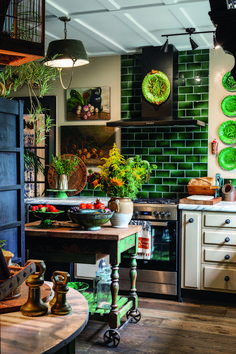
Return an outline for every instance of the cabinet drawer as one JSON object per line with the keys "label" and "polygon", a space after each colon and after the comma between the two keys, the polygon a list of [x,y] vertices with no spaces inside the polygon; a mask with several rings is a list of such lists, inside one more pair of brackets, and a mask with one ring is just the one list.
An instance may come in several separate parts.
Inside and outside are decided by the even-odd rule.
{"label": "cabinet drawer", "polygon": [[218,227],[231,228],[236,227],[236,217],[235,213],[204,213],[203,216],[203,226],[210,227]]}
{"label": "cabinet drawer", "polygon": [[209,248],[203,248],[203,262],[215,262],[232,263],[236,263],[236,250],[223,249]]}
{"label": "cabinet drawer", "polygon": [[203,270],[203,287],[206,288],[210,288],[220,290],[228,291],[232,290],[235,291],[236,289],[236,269],[229,268],[229,269],[224,268],[210,267],[205,267],[204,265]]}
{"label": "cabinet drawer", "polygon": [[226,230],[219,231],[217,230],[203,230],[203,243],[206,244],[210,244],[228,246],[236,246],[236,232],[230,232]]}

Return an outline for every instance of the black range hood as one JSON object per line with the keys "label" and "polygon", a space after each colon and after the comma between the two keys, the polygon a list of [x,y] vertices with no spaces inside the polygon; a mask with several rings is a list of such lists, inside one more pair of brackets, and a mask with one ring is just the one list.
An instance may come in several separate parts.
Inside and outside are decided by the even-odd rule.
{"label": "black range hood", "polygon": [[191,119],[176,119],[168,120],[148,121],[128,119],[127,120],[123,120],[107,122],[106,125],[112,127],[125,127],[150,126],[176,126],[180,125],[185,126],[206,126],[205,122],[199,121],[201,120]]}
{"label": "black range hood", "polygon": [[142,48],[142,81],[146,75],[153,70],[159,70],[166,74],[170,82],[170,94],[167,100],[162,104],[158,106],[149,102],[142,96],[142,105],[141,116],[136,118],[107,122],[106,125],[113,127],[150,126],[172,126],[176,125],[192,126],[196,125],[205,126],[205,122],[194,119],[176,118],[177,110],[178,98],[177,94],[178,90],[178,51],[173,45],[169,45],[167,53],[162,52],[160,46],[158,47],[151,46]]}

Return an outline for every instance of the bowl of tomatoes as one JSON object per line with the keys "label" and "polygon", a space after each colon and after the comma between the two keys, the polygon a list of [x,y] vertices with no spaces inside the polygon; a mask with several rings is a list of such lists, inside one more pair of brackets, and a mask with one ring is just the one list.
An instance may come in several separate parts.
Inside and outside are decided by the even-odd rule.
{"label": "bowl of tomatoes", "polygon": [[[72,222],[77,224],[84,228],[86,230],[90,230],[92,231],[101,229],[101,226],[108,222],[112,216],[114,212],[107,208],[105,206],[103,203],[97,203],[97,207],[93,203],[93,208],[92,206],[91,208],[92,203],[86,203],[87,207],[85,209],[83,204],[81,208],[81,206],[82,202],[78,207],[71,207],[67,212],[67,214],[69,218]],[[104,205],[99,205],[99,204],[103,204]]]}
{"label": "bowl of tomatoes", "polygon": [[55,220],[59,214],[65,213],[63,212],[65,211],[58,210],[55,206],[47,204],[44,205],[40,204],[39,205],[33,206],[32,206],[30,211],[34,214],[33,215],[41,220],[41,222],[39,225],[39,227],[46,228],[52,227],[52,220]]}

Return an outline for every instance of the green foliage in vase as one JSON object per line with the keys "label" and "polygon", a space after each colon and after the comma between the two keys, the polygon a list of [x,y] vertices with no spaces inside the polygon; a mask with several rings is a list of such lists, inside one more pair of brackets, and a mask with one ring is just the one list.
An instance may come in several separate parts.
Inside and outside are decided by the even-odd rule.
{"label": "green foliage in vase", "polygon": [[64,174],[70,176],[76,169],[81,160],[79,159],[77,155],[66,157],[65,155],[61,155],[59,152],[58,156],[53,156],[52,154],[53,163],[52,167],[53,167],[58,175],[62,175]]}
{"label": "green foliage in vase", "polygon": [[150,174],[152,170],[157,168],[157,165],[152,165],[146,160],[142,160],[140,156],[136,155],[127,159],[126,159],[120,154],[120,150],[116,147],[115,143],[113,147],[109,152],[109,158],[101,158],[104,160],[104,164],[101,166],[97,166],[100,168],[100,172],[94,172],[90,169],[88,170],[89,174],[88,179],[88,184],[95,188],[99,188],[103,191],[109,196],[120,197],[128,197],[132,199],[135,199],[143,184],[148,181]]}

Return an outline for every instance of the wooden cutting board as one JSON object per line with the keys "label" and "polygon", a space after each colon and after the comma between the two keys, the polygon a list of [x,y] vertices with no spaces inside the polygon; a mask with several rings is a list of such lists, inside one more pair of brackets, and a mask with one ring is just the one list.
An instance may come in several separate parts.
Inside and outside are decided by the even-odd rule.
{"label": "wooden cutting board", "polygon": [[222,197],[216,197],[218,198],[214,198],[210,200],[193,200],[186,198],[181,199],[179,200],[179,204],[187,204],[204,205],[213,205],[221,201],[222,201]]}

